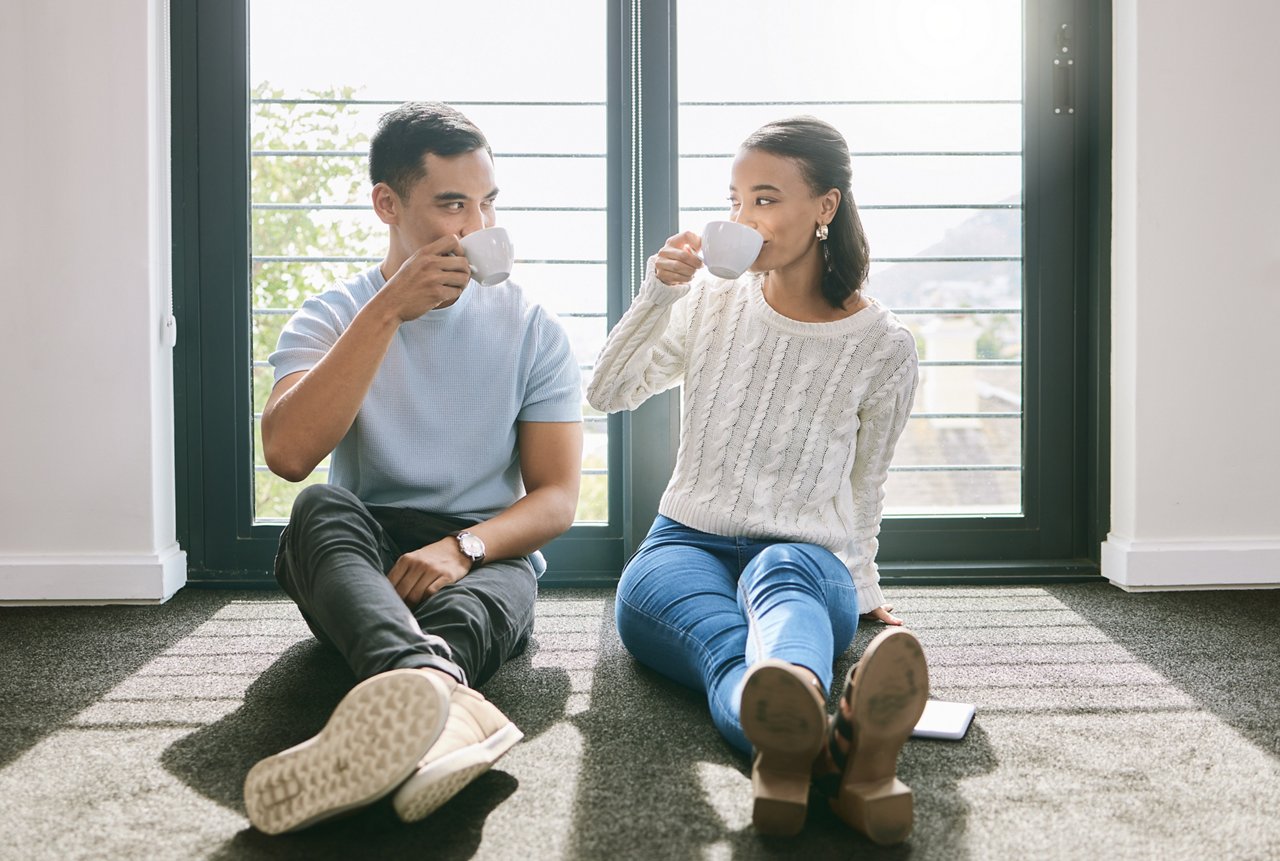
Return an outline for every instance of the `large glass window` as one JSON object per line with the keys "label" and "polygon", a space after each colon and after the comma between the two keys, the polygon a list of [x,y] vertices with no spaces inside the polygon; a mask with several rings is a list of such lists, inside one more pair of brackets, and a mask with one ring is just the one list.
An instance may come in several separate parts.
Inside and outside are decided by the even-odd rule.
{"label": "large glass window", "polygon": [[[874,254],[869,290],[913,328],[921,354],[921,388],[889,480],[879,559],[886,577],[984,581],[1091,574],[1105,517],[1105,361],[1106,159],[1107,38],[1089,0],[821,0],[797,5],[778,0],[500,0],[448,6],[411,0],[258,0],[229,4],[174,0],[175,310],[183,336],[177,346],[179,529],[194,580],[267,583],[281,524],[299,487],[273,477],[262,462],[258,426],[273,379],[266,361],[284,322],[306,297],[383,258],[387,230],[369,210],[366,151],[379,114],[405,100],[434,99],[458,106],[484,129],[494,147],[499,186],[499,222],[511,229],[519,260],[512,278],[562,317],[587,378],[605,335],[637,290],[644,261],[670,234],[725,216],[730,166],[738,143],[764,122],[802,112],[836,124],[853,150],[854,189]],[[609,583],[649,526],[678,442],[678,396],[670,392],[629,415],[601,417],[584,404],[587,437],[578,524],[547,548],[550,582]]]}

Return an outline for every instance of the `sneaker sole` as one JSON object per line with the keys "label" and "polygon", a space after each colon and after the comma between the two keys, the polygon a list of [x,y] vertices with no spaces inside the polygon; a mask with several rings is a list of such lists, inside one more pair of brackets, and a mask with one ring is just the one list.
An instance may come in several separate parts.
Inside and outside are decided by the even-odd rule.
{"label": "sneaker sole", "polygon": [[443,732],[449,708],[449,695],[444,685],[419,670],[399,669],[376,675],[355,686],[341,701],[320,733],[303,743],[256,763],[245,778],[244,799],[250,822],[259,830],[270,835],[291,832],[371,803],[387,795],[413,773],[414,768]]}
{"label": "sneaker sole", "polygon": [[774,660],[764,660],[753,667],[744,685],[741,702],[740,717],[744,733],[756,749],[752,772],[753,824],[758,833],[780,836],[792,836],[799,833],[805,822],[813,762],[825,743],[827,723],[824,704],[816,697],[813,687],[796,676],[790,665]]}
{"label": "sneaker sole", "polygon": [[895,629],[879,634],[867,648],[855,672],[853,713],[854,741],[840,783],[839,793],[830,805],[843,820],[878,844],[889,845],[905,840],[913,827],[913,802],[911,790],[895,776],[899,754],[924,709],[928,696],[928,668],[918,639],[906,629]]}
{"label": "sneaker sole", "polygon": [[416,772],[396,793],[392,804],[400,819],[407,823],[422,820],[440,808],[477,777],[490,769],[494,763],[524,737],[514,723],[509,723],[483,741],[460,749],[428,764]]}

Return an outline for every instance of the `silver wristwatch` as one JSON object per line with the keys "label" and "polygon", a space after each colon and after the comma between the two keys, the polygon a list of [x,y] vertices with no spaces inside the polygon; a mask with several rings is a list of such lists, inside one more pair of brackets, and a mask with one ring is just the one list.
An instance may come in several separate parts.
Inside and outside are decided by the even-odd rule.
{"label": "silver wristwatch", "polygon": [[466,530],[455,533],[461,552],[470,559],[473,568],[483,564],[486,551],[485,544],[481,538]]}

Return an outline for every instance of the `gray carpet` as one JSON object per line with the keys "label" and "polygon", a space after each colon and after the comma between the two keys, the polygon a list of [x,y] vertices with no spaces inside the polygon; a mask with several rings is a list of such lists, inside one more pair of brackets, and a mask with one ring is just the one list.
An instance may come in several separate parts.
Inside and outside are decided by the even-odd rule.
{"label": "gray carpet", "polygon": [[[349,818],[276,839],[253,832],[243,815],[241,781],[254,761],[314,734],[353,680],[338,658],[313,642],[292,605],[276,593],[185,590],[163,607],[0,608],[0,859],[372,858],[597,859],[859,858],[928,859],[1185,858],[1280,859],[1280,636],[1280,591],[1127,595],[1104,584],[1037,587],[891,587],[891,598],[927,647],[935,697],[976,701],[979,716],[964,742],[910,741],[899,771],[916,792],[917,825],[909,844],[877,849],[815,803],[805,833],[793,840],[759,838],[751,831],[748,766],[714,733],[701,698],[634,664],[614,634],[609,591],[543,591],[533,647],[490,682],[485,691],[525,730],[527,740],[437,814],[413,826],[401,825],[385,802]],[[840,675],[877,629],[867,627],[839,664]]]}

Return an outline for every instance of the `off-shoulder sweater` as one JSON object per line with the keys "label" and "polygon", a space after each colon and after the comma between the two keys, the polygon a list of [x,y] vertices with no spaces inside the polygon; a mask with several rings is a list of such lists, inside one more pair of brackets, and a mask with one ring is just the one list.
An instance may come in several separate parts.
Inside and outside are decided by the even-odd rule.
{"label": "off-shoulder sweater", "polygon": [[674,472],[659,505],[659,513],[695,529],[719,535],[760,537],[817,544],[834,552],[849,569],[858,595],[859,614],[884,604],[875,561],[886,479],[893,451],[907,421],[919,376],[914,338],[892,313],[877,302],[840,321],[821,323],[795,321],[773,310],[762,293],[763,276],[749,274],[729,282],[700,272],[691,285],[667,286],[654,276],[651,262],[644,286],[605,342],[586,393],[590,405],[605,412],[633,409],[654,394],[682,384],[681,437]]}

